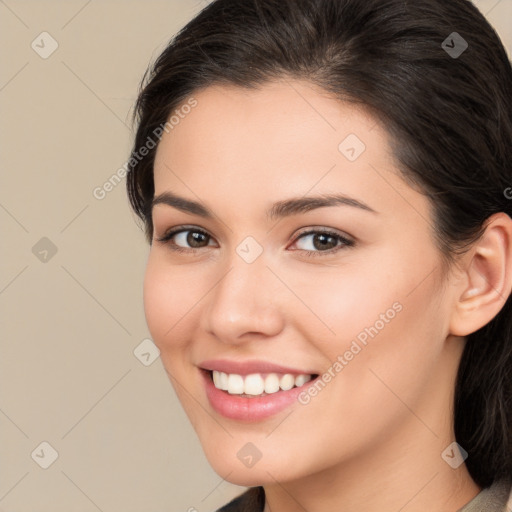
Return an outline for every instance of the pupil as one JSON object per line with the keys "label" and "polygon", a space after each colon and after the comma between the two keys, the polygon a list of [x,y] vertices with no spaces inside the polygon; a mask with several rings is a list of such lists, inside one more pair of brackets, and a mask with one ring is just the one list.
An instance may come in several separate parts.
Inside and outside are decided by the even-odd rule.
{"label": "pupil", "polygon": [[190,232],[187,238],[187,243],[192,247],[201,247],[200,242],[205,240],[206,236],[202,233],[194,232]]}
{"label": "pupil", "polygon": [[322,240],[321,244],[314,243],[315,248],[318,249],[326,248],[327,247],[325,246],[330,244],[325,242],[329,239],[330,239],[335,242],[334,243],[333,247],[336,246],[336,239],[333,237],[329,235],[323,234],[318,234],[314,239],[314,241],[318,240]]}

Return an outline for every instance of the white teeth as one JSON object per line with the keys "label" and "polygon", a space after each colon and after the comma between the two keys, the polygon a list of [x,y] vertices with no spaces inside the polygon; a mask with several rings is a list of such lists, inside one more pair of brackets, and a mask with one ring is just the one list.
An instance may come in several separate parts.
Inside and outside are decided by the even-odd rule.
{"label": "white teeth", "polygon": [[254,395],[261,395],[264,391],[264,381],[260,374],[250,374],[245,377],[244,386],[244,390],[245,394]]}
{"label": "white teeth", "polygon": [[280,390],[279,383],[279,377],[276,373],[271,373],[265,378],[265,382],[264,387],[265,387],[265,391],[267,394],[271,394],[276,392]]}
{"label": "white teeth", "polygon": [[220,383],[219,389],[223,390],[227,390],[228,388],[228,376],[226,373],[222,372],[215,372],[220,374],[219,379],[219,385]]}
{"label": "white teeth", "polygon": [[220,372],[214,371],[212,376],[213,378],[214,386],[219,389],[221,389],[220,384]]}
{"label": "white teeth", "polygon": [[229,394],[240,394],[244,393],[244,380],[241,375],[233,374],[229,374],[227,384],[227,390]]}
{"label": "white teeth", "polygon": [[295,381],[294,376],[290,374],[286,374],[281,377],[280,382],[280,388],[283,390],[288,390],[294,387]]}
{"label": "white teeth", "polygon": [[302,374],[295,377],[295,386],[298,387],[302,386],[302,385],[311,380],[311,375],[308,375]]}
{"label": "white teeth", "polygon": [[299,387],[312,379],[312,375],[302,374],[295,376],[291,374],[281,374],[271,373],[266,375],[264,378],[262,374],[257,373],[244,376],[237,374],[228,374],[224,372],[212,371],[214,386],[218,389],[226,391],[230,394],[245,394],[253,396],[263,395],[263,393],[270,394],[277,392],[280,390],[286,391],[291,389],[295,386]]}

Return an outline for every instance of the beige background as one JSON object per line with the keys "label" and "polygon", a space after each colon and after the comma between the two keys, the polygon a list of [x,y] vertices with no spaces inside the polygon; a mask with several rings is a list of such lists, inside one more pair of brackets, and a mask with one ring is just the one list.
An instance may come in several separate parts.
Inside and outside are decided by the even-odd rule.
{"label": "beige background", "polygon": [[[149,336],[142,308],[142,281],[148,248],[127,204],[124,179],[100,201],[92,195],[126,162],[132,139],[130,116],[140,79],[149,61],[157,56],[171,36],[205,5],[205,0],[95,0],[49,1],[0,0],[0,36],[3,64],[0,71],[1,151],[0,225],[2,230],[0,289],[1,333],[0,386],[0,510],[7,512],[109,512],[212,511],[244,489],[223,481],[209,466],[158,359],[146,367],[133,352]],[[475,2],[496,28],[511,55],[512,41],[512,0],[481,0]],[[59,46],[46,60],[39,56],[56,44],[40,33],[47,31]],[[46,470],[39,466],[52,461],[51,447],[39,445],[45,440],[59,455]]]}

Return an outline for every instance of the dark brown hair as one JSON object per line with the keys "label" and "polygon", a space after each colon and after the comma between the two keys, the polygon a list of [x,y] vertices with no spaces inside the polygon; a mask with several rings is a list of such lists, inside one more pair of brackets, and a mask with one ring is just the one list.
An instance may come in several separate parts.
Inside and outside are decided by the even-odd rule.
{"label": "dark brown hair", "polygon": [[[337,98],[364,106],[381,121],[391,138],[393,151],[402,176],[429,197],[433,211],[433,232],[443,255],[450,261],[465,250],[481,235],[486,219],[496,211],[512,215],[512,201],[506,192],[512,184],[512,67],[500,39],[476,7],[469,0],[216,0],[206,7],[175,36],[144,77],[134,113],[138,126],[126,183],[132,207],[143,221],[149,243],[153,232],[150,207],[154,194],[153,165],[156,146],[142,159],[137,152],[193,93],[214,84],[229,84],[247,88],[259,87],[268,81],[285,77],[309,80]],[[487,488],[495,479],[512,474],[512,305],[510,296],[500,313],[484,327],[468,336],[457,378],[454,407],[456,440],[468,453],[467,466],[476,484]]]}

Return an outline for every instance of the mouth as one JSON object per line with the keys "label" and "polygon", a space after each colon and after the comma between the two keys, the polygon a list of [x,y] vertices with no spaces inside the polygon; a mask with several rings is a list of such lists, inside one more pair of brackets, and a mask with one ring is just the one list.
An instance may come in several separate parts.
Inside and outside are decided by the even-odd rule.
{"label": "mouth", "polygon": [[246,398],[262,397],[283,391],[288,391],[294,388],[300,387],[317,377],[317,374],[300,374],[296,375],[289,373],[253,373],[248,375],[244,375],[233,373],[228,373],[215,370],[206,370],[215,388],[219,390],[227,392],[228,394]]}
{"label": "mouth", "polygon": [[304,392],[305,388],[313,384],[320,374],[298,373],[280,373],[276,372],[262,373],[231,373],[201,368],[200,372],[203,377],[206,395],[213,410],[225,418],[242,422],[255,422],[262,421],[292,407],[297,404],[300,393]]}

